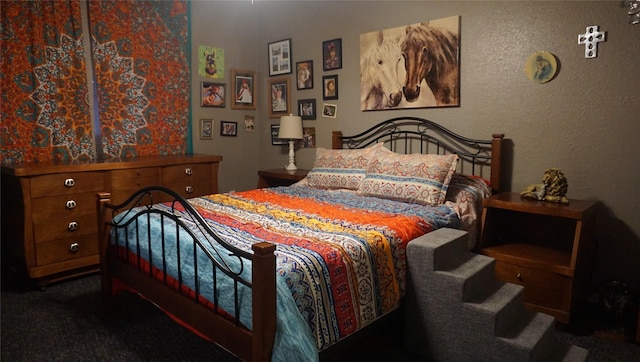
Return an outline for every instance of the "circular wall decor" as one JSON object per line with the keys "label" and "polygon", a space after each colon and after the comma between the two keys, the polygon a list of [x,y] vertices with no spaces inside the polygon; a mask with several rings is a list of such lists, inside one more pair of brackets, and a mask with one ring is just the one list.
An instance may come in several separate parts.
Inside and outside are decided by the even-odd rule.
{"label": "circular wall decor", "polygon": [[528,79],[536,83],[545,83],[552,80],[557,71],[557,61],[554,55],[545,51],[539,51],[530,55],[526,62],[524,71]]}

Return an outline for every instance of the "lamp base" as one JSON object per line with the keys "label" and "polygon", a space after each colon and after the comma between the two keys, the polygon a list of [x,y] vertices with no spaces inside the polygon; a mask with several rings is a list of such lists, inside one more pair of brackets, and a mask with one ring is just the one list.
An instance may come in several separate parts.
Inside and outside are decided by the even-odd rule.
{"label": "lamp base", "polygon": [[294,140],[290,140],[288,141],[289,147],[289,163],[285,168],[286,170],[293,171],[297,170],[297,166],[295,164],[295,155],[294,146],[295,142]]}

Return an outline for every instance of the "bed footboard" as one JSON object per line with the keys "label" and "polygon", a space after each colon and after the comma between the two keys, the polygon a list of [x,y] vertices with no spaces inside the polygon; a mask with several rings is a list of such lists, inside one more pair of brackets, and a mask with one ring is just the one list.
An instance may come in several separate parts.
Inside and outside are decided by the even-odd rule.
{"label": "bed footboard", "polygon": [[[121,205],[111,205],[109,192],[97,194],[98,222],[100,230],[100,255],[102,294],[106,307],[110,306],[115,282],[124,284],[128,288],[132,289],[196,332],[247,361],[270,361],[276,330],[276,299],[275,244],[263,242],[252,246],[253,253],[248,253],[226,243],[210,228],[202,217],[187,201],[171,190],[160,187],[147,187],[137,192]],[[151,233],[136,233],[133,239],[126,238],[126,247],[122,247],[116,239],[126,233],[126,227],[135,224],[135,230],[139,229],[138,222],[149,226],[152,215],[176,227],[176,241],[176,250],[180,249],[180,235],[186,233],[193,238],[183,242],[192,242],[194,253],[204,253],[213,267],[213,300],[205,299],[201,292],[200,278],[194,278],[195,288],[188,287],[180,272],[175,278],[167,275],[167,271],[146,261],[140,252],[132,254],[129,250],[142,250],[147,245],[151,257]],[[236,305],[235,312],[225,312],[219,307],[216,283],[216,271],[234,279],[234,291],[224,290],[225,294],[233,292]],[[238,306],[238,289],[240,285],[252,289],[252,331],[240,324],[240,310]],[[206,247],[206,243],[214,243],[239,260],[240,270],[234,270]],[[242,269],[247,263],[241,260],[251,260],[251,281],[241,278]],[[165,233],[163,228],[162,237],[162,252],[160,265],[165,265]],[[159,207],[158,199],[165,201],[163,207]],[[195,262],[196,274],[199,267]],[[193,233],[194,225],[198,232]],[[159,257],[154,254],[153,261]]]}

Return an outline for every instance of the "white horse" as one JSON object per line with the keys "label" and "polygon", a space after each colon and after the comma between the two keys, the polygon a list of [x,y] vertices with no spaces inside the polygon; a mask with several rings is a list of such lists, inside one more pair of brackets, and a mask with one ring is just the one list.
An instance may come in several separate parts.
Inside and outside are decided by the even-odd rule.
{"label": "white horse", "polygon": [[402,55],[398,39],[385,39],[382,30],[377,33],[377,41],[361,56],[360,63],[360,72],[361,110],[387,109],[397,107],[402,99],[402,84],[400,84],[398,74],[398,67],[402,66]]}

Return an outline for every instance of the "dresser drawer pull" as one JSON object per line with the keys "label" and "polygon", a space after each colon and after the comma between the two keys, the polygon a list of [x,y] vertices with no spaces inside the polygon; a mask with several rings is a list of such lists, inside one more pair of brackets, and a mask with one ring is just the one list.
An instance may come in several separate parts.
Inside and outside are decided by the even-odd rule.
{"label": "dresser drawer pull", "polygon": [[73,221],[69,223],[67,229],[69,231],[76,231],[78,228],[78,223],[74,221]]}
{"label": "dresser drawer pull", "polygon": [[75,184],[75,180],[73,178],[69,178],[65,180],[64,183],[65,186],[71,188],[69,187],[73,187]]}
{"label": "dresser drawer pull", "polygon": [[522,275],[521,273],[517,273],[516,278],[520,281],[522,282],[523,278],[522,279]]}
{"label": "dresser drawer pull", "polygon": [[186,169],[185,167],[185,174],[190,176],[191,175],[193,174],[193,170],[191,168],[187,167]]}
{"label": "dresser drawer pull", "polygon": [[66,208],[70,210],[75,208],[77,205],[77,203],[73,200],[68,200],[66,203]]}
{"label": "dresser drawer pull", "polygon": [[193,193],[194,190],[192,186],[186,186],[185,189],[186,193],[189,194]]}
{"label": "dresser drawer pull", "polygon": [[80,247],[78,243],[72,243],[70,246],[69,251],[72,253],[77,253],[80,249]]}

